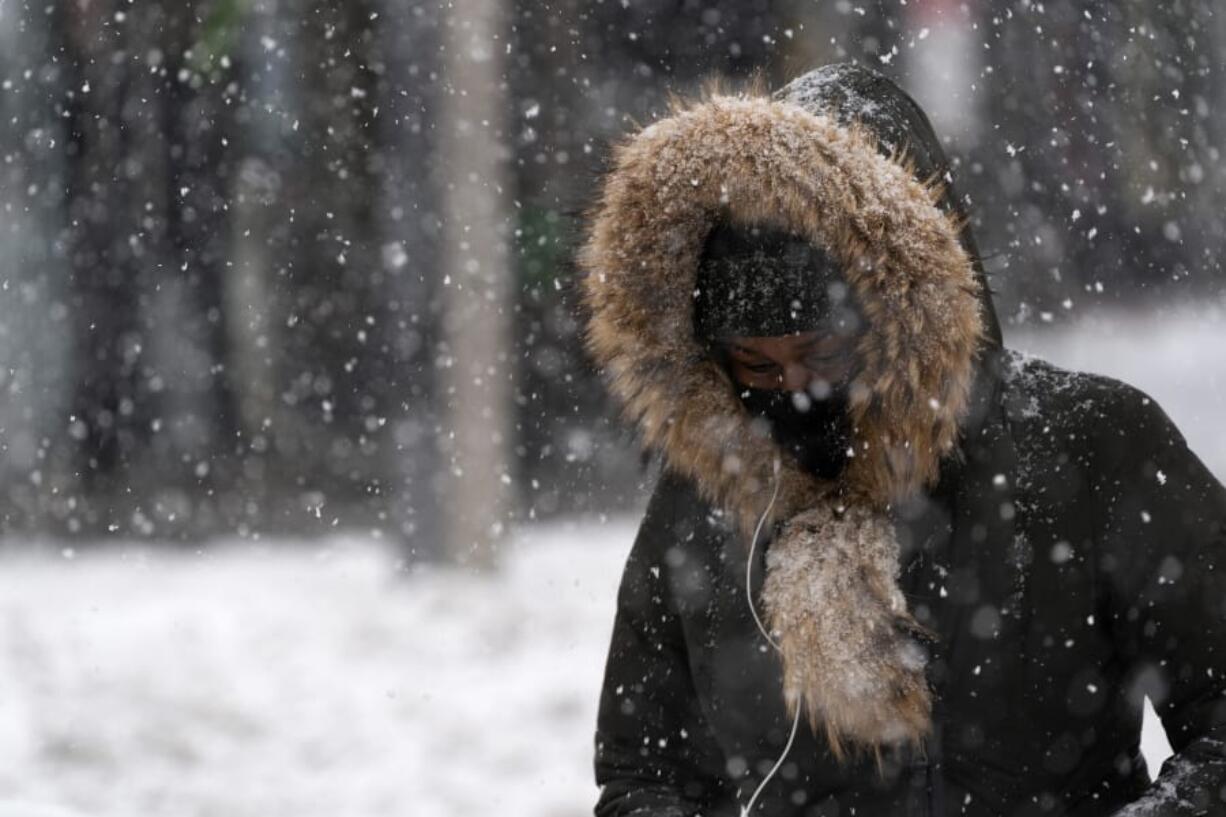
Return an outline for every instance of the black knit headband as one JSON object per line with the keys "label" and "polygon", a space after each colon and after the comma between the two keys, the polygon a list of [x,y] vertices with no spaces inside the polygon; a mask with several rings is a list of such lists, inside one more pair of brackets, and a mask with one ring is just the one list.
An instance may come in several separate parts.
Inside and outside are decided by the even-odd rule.
{"label": "black knit headband", "polygon": [[694,306],[695,337],[711,340],[732,335],[755,337],[778,336],[819,329],[854,332],[856,317],[842,272],[836,262],[820,247],[796,235],[767,226],[737,226],[721,223],[712,230],[705,243],[698,270]]}

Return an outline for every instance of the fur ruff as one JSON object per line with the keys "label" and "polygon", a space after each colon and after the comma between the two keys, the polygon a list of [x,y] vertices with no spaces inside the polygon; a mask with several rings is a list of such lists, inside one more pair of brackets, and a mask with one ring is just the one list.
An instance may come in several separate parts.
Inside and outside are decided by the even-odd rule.
{"label": "fur ruff", "polygon": [[[588,315],[586,345],[646,446],[661,451],[669,467],[693,480],[706,500],[728,510],[748,538],[779,480],[772,522],[782,525],[769,551],[762,601],[782,652],[785,700],[791,715],[802,705],[839,757],[845,745],[874,750],[885,744],[918,743],[930,732],[931,698],[923,673],[923,651],[911,636],[918,628],[897,585],[899,549],[887,513],[893,504],[936,482],[942,456],[956,456],[959,425],[968,410],[976,354],[986,334],[972,262],[957,238],[963,224],[940,207],[940,180],[919,183],[905,155],[882,156],[869,130],[809,112],[794,103],[757,96],[717,95],[690,105],[633,135],[617,149],[579,256]],[[706,355],[693,333],[693,299],[699,255],[711,226],[720,218],[740,224],[770,223],[808,237],[839,260],[869,324],[857,348],[859,370],[851,386],[849,413],[854,431],[854,454],[837,483],[813,477],[782,451],[742,407],[728,374]]]}

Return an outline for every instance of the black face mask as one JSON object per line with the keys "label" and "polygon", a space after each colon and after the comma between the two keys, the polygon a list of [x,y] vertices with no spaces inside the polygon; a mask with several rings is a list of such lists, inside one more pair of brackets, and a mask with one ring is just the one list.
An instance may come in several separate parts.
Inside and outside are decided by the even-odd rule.
{"label": "black face mask", "polygon": [[807,395],[807,409],[798,408],[792,391],[773,389],[759,389],[740,386],[738,393],[742,402],[752,415],[766,420],[777,443],[796,458],[803,467],[821,478],[834,479],[839,475],[847,459],[846,451],[852,442],[850,422],[847,412],[848,401],[846,389],[837,388],[825,398],[820,400]]}

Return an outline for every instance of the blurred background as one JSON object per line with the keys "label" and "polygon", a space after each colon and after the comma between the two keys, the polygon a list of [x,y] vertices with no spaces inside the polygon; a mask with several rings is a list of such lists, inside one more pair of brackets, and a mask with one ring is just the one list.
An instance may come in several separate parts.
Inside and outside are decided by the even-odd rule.
{"label": "blurred background", "polygon": [[[1226,281],[1220,261],[1226,235],[1226,16],[1209,0],[1164,3],[745,0],[452,0],[446,3],[381,0],[0,0],[0,685],[0,814],[221,815],[587,813],[593,800],[591,731],[619,572],[654,476],[581,352],[572,255],[610,145],[710,78],[763,74],[772,87],[819,64],[856,59],[897,79],[931,115],[972,213],[1009,345],[1136,384],[1158,399],[1216,475],[1226,478]],[[1163,737],[1150,729],[1146,749],[1160,760]]]}

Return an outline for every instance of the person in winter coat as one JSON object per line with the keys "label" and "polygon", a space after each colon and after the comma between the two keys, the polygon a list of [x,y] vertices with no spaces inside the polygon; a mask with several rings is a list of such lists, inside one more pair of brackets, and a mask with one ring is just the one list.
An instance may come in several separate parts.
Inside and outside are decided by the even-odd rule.
{"label": "person in winter coat", "polygon": [[[775,94],[716,94],[680,108],[629,138],[615,153],[581,251],[587,347],[646,444],[664,466],[624,569],[599,708],[594,757],[600,817],[706,815],[1226,815],[1226,491],[1191,450],[1164,410],[1141,390],[1109,377],[1070,371],[1004,348],[986,279],[947,160],[923,112],[895,83],[865,68],[837,64],[800,77]],[[1138,747],[1144,697],[1150,697],[1174,751],[1153,780]]]}

